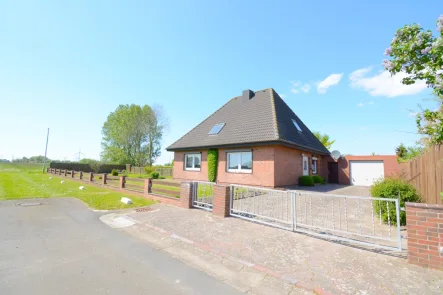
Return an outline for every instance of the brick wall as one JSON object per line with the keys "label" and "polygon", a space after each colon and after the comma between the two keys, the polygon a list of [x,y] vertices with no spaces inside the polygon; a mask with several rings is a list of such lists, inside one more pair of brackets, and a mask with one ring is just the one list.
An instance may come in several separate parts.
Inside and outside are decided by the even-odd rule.
{"label": "brick wall", "polygon": [[184,170],[184,166],[185,152],[178,151],[174,152],[174,161],[173,174],[173,178],[179,180],[194,180],[207,181],[208,179],[207,151],[208,150],[195,151],[196,153],[201,152],[201,167],[200,171],[196,171]]}
{"label": "brick wall", "polygon": [[431,268],[443,270],[443,205],[416,203],[406,203],[406,211],[408,242],[408,259],[409,263]]}

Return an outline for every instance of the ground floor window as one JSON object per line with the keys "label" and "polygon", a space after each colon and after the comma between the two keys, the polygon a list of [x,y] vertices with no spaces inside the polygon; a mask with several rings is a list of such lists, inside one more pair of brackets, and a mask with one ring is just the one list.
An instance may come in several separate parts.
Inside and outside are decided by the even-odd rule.
{"label": "ground floor window", "polygon": [[200,171],[201,165],[201,154],[199,153],[187,153],[189,154],[185,154],[185,170],[198,171]]}
{"label": "ground floor window", "polygon": [[313,157],[312,160],[312,172],[313,174],[317,174],[317,165],[318,161],[317,158]]}
{"label": "ground floor window", "polygon": [[228,152],[227,155],[227,171],[230,172],[251,173],[252,173],[252,151],[249,151],[245,152]]}

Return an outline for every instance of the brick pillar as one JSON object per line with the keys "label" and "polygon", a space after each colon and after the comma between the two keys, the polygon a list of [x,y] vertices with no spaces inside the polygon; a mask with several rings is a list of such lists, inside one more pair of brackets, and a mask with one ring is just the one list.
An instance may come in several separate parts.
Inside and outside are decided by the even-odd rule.
{"label": "brick pillar", "polygon": [[83,177],[83,172],[81,171],[79,171],[79,179],[81,180]]}
{"label": "brick pillar", "polygon": [[120,176],[120,189],[124,189],[125,187],[125,176]]}
{"label": "brick pillar", "polygon": [[443,270],[443,205],[434,204],[412,203],[406,202],[406,217],[408,240],[408,262],[414,264],[429,268]]}
{"label": "brick pillar", "polygon": [[64,169],[64,175],[66,178],[67,174],[67,169]]}
{"label": "brick pillar", "polygon": [[188,209],[192,208],[192,186],[193,186],[192,182],[181,182],[180,193],[180,207]]}
{"label": "brick pillar", "polygon": [[106,185],[107,183],[107,175],[108,174],[104,173],[102,175],[102,185]]}
{"label": "brick pillar", "polygon": [[213,213],[215,216],[222,217],[228,217],[230,214],[230,186],[216,184],[218,185],[214,185],[213,207]]}
{"label": "brick pillar", "polygon": [[71,178],[74,178],[75,171],[73,170],[71,170]]}
{"label": "brick pillar", "polygon": [[89,175],[89,180],[88,178],[89,182],[93,182],[93,172],[90,172]]}
{"label": "brick pillar", "polygon": [[146,179],[145,178],[144,187],[144,192],[145,194],[149,194],[152,193],[152,179],[150,178]]}

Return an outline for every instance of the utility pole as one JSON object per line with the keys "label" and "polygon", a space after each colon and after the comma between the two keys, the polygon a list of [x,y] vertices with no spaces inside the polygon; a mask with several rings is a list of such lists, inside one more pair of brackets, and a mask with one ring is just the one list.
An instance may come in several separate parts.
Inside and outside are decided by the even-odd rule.
{"label": "utility pole", "polygon": [[48,141],[49,137],[49,129],[48,127],[47,134],[46,145],[45,149],[44,162],[42,172],[43,174],[45,171],[46,162],[47,154]]}

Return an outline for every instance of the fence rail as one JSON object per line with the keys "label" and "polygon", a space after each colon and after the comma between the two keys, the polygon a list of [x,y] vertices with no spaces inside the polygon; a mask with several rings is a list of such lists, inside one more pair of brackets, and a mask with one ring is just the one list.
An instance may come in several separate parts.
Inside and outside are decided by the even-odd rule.
{"label": "fence rail", "polygon": [[423,202],[430,204],[443,204],[440,194],[443,190],[443,145],[438,145],[430,148],[422,155],[406,163],[401,163],[400,165],[401,169],[407,180],[417,188],[421,195]]}

